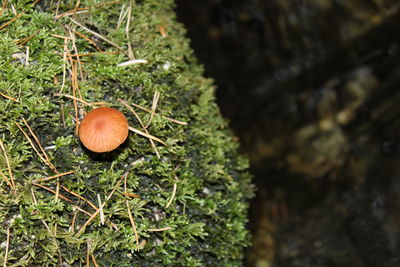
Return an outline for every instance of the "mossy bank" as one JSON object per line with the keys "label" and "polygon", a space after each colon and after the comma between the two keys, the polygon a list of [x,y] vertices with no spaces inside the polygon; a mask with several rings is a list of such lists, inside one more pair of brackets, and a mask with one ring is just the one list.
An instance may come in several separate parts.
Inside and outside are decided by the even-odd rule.
{"label": "mossy bank", "polygon": [[[237,154],[237,144],[215,104],[213,82],[202,77],[203,70],[196,61],[185,37],[185,29],[175,20],[173,1],[142,1],[57,1],[7,1],[0,20],[0,138],[3,144],[0,155],[0,216],[1,228],[0,261],[8,266],[104,266],[241,266],[244,247],[248,245],[248,233],[246,229],[248,200],[252,194],[246,159]],[[77,123],[89,110],[100,105],[97,101],[122,111],[127,116],[130,126],[142,132],[131,132],[126,142],[115,151],[99,155],[84,149],[76,135]]]}

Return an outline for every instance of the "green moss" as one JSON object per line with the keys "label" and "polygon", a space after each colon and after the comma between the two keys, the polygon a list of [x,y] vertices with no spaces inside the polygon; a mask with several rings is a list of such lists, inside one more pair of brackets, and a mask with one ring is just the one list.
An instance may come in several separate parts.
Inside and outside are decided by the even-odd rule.
{"label": "green moss", "polygon": [[[44,1],[43,5],[35,5],[28,1],[13,1],[14,7],[21,16],[0,32],[0,93],[19,99],[19,103],[0,97],[0,137],[4,142],[18,191],[13,193],[4,181],[0,179],[0,237],[5,241],[10,228],[10,241],[7,262],[16,266],[54,266],[62,262],[74,266],[86,265],[87,253],[93,254],[100,266],[241,266],[243,249],[249,242],[246,228],[248,200],[252,194],[247,167],[247,160],[237,154],[237,144],[221,116],[215,103],[213,82],[202,77],[203,70],[198,64],[184,36],[185,31],[175,18],[172,1],[149,0],[133,2],[131,20],[128,40],[125,31],[126,19],[117,27],[121,10],[127,10],[128,1],[92,8],[87,13],[75,14],[74,19],[120,46],[122,51],[73,24],[66,16],[55,21],[56,3]],[[133,133],[120,148],[105,155],[96,155],[83,148],[75,135],[74,106],[72,99],[53,95],[59,92],[72,95],[70,71],[71,67],[67,62],[65,85],[62,89],[64,63],[63,58],[64,40],[53,35],[69,36],[66,24],[92,38],[100,49],[109,52],[124,52],[120,54],[98,53],[80,58],[85,77],[79,77],[79,86],[83,99],[89,102],[107,101],[125,113],[131,126],[142,129],[136,117],[120,104],[118,98],[150,108],[156,90],[160,95],[157,112],[148,128],[150,133],[166,142],[167,146],[156,144],[161,158],[157,157],[148,139]],[[94,209],[82,200],[60,188],[60,193],[72,201],[68,202],[33,184],[33,180],[56,175],[53,171],[41,161],[15,123],[27,130],[22,121],[23,117],[28,122],[59,172],[76,172],[57,179],[39,183],[55,190],[57,183],[77,193],[98,206],[98,194],[103,202],[122,177],[127,174],[127,192],[141,196],[137,198],[122,195],[124,187],[122,182],[104,208],[105,224],[101,224],[99,215],[92,221],[81,235],[76,234],[90,216],[76,210],[74,205],[94,214]],[[128,42],[132,45],[135,58],[146,59],[149,63],[120,67],[116,65],[127,60]],[[97,48],[77,35],[76,46],[80,53],[95,53]],[[141,243],[137,244],[127,210],[126,202],[131,209]],[[0,19],[0,26],[15,17],[8,8]],[[8,176],[6,159],[1,152],[0,170]],[[75,3],[59,5],[59,14],[75,7]],[[137,113],[146,124],[150,119],[151,115],[138,109]],[[189,125],[179,125],[159,116],[161,115],[187,122]],[[81,1],[81,7],[95,6],[103,1]],[[169,32],[167,37],[161,36],[158,29],[160,24]],[[0,261],[4,260],[6,243],[2,243]],[[80,114],[91,109],[79,103]],[[167,209],[174,187],[176,183],[176,195]],[[17,41],[32,37],[26,44],[17,45]],[[68,42],[68,49],[74,54],[73,42]],[[148,229],[168,228],[157,233]],[[29,47],[29,61],[26,65],[26,54]]]}

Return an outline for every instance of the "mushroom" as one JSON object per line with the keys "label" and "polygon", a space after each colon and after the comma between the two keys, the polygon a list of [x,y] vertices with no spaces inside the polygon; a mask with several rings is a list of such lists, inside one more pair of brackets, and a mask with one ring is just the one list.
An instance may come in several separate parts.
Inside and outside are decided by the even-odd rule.
{"label": "mushroom", "polygon": [[107,107],[100,107],[89,112],[82,120],[79,127],[79,137],[84,146],[91,151],[100,153],[112,151],[122,144],[126,139],[128,135],[128,122],[123,113],[115,109]]}

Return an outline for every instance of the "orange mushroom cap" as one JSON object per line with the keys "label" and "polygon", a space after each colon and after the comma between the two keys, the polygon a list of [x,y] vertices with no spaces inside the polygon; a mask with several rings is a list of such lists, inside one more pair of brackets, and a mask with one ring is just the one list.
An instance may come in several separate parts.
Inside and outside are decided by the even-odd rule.
{"label": "orange mushroom cap", "polygon": [[125,141],[128,135],[128,121],[122,112],[108,107],[100,107],[89,112],[82,120],[79,127],[79,137],[84,146],[89,150],[100,153],[114,150]]}

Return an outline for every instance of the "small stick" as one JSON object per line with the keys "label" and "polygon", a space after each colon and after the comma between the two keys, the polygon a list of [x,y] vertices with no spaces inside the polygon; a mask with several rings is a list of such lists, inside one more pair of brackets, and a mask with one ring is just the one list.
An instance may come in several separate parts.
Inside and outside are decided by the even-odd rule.
{"label": "small stick", "polygon": [[9,174],[9,175],[13,190],[15,191],[16,189],[14,180],[12,172],[11,167],[6,151],[2,140],[0,138],[0,146],[3,152],[6,162]]}
{"label": "small stick", "polygon": [[[96,217],[99,212],[99,210],[98,208],[94,214],[88,219],[80,229],[77,234],[77,236],[80,236],[83,232],[89,223]],[[125,173],[123,177],[121,177],[121,178],[114,187],[111,193],[110,193],[102,204],[102,207],[106,206],[105,205],[112,196],[119,185],[124,178],[125,174],[127,177],[128,173]]]}
{"label": "small stick", "polygon": [[149,62],[145,59],[134,59],[132,60],[127,61],[117,64],[117,66],[127,66],[135,64],[144,64]]}
{"label": "small stick", "polygon": [[170,226],[162,228],[156,229],[147,229],[147,231],[153,232],[157,232],[166,231],[172,229],[172,227],[168,227]]}
{"label": "small stick", "polygon": [[3,267],[7,267],[7,261],[9,248],[10,238],[10,229],[8,226],[7,231],[6,249],[4,259]]}
{"label": "small stick", "polygon": [[56,175],[45,178],[39,179],[35,179],[31,181],[35,183],[39,182],[46,181],[47,181],[58,178],[59,177],[74,173],[74,171],[69,171],[67,172],[61,173]]}
{"label": "small stick", "polygon": [[[126,204],[128,212],[128,214],[130,221],[131,224],[135,235],[135,239],[138,247],[138,249],[140,245],[139,238],[137,231],[136,224],[133,217],[129,204],[128,200],[126,200]],[[126,180],[127,176],[125,176],[124,181],[124,193],[126,193],[127,189],[127,184]]]}
{"label": "small stick", "polygon": [[121,50],[123,48],[116,44],[99,34],[89,29],[83,25],[79,23],[73,19],[69,17],[68,17],[71,21],[85,30],[90,33],[101,39],[106,42],[112,45]]}
{"label": "small stick", "polygon": [[15,102],[18,103],[20,103],[18,100],[12,97],[6,95],[0,92],[0,95],[5,98]]}
{"label": "small stick", "polygon": [[0,30],[6,27],[16,20],[20,17],[21,17],[23,13],[22,13],[20,14],[19,14],[15,17],[6,23],[0,26]]}

